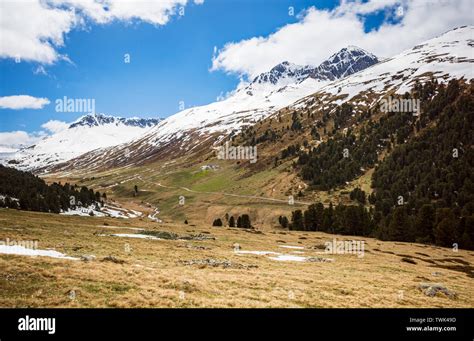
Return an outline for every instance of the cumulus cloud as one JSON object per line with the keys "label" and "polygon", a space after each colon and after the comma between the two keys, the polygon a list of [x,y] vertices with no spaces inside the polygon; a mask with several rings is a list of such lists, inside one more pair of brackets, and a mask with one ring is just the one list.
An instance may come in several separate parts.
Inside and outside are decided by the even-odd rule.
{"label": "cumulus cloud", "polygon": [[30,134],[24,131],[14,131],[10,132],[0,132],[0,152],[4,153],[7,152],[14,152],[20,148],[29,146],[34,144],[38,142],[38,141],[47,135],[43,132],[36,132]]}
{"label": "cumulus cloud", "polygon": [[[472,24],[474,20],[472,16],[472,0],[370,0],[366,2],[344,0],[333,10],[324,10],[312,7],[300,13],[298,22],[286,25],[267,36],[254,37],[236,42],[230,42],[214,53],[211,70],[218,70],[253,77],[268,70],[277,64],[286,60],[299,64],[317,65],[332,54],[349,45],[355,45],[382,57],[392,56],[423,41],[434,37],[458,26]],[[385,21],[376,29],[365,33],[364,18],[368,15],[380,13],[385,12]]]}
{"label": "cumulus cloud", "polygon": [[0,97],[0,109],[12,109],[16,110],[23,109],[42,109],[46,105],[51,102],[46,98],[39,98],[27,95],[15,95],[13,96],[8,96]]}
{"label": "cumulus cloud", "polygon": [[68,128],[69,126],[69,124],[65,122],[57,120],[49,120],[49,121],[41,125],[41,127],[47,130],[52,133],[57,133],[62,131]]}
{"label": "cumulus cloud", "polygon": [[48,7],[43,3],[38,0],[24,1],[8,1],[2,0],[0,3],[0,11],[2,14],[2,19],[0,22],[0,34],[2,38],[2,42],[0,45],[0,57],[14,58],[21,60],[27,60],[38,61],[46,63],[51,63],[60,57],[54,48],[64,45],[64,34],[69,32],[73,26],[77,24],[77,19],[76,15],[72,9],[61,9]]}
{"label": "cumulus cloud", "polygon": [[57,120],[50,120],[40,126],[46,130],[42,130],[33,132],[20,131],[0,132],[0,153],[9,153],[17,151],[21,148],[28,147],[35,144],[40,140],[46,137],[51,135],[62,131],[68,128],[69,124],[65,122]]}
{"label": "cumulus cloud", "polygon": [[[122,21],[140,20],[155,25],[166,25],[174,14],[182,14],[182,9],[190,0],[151,0],[145,1],[123,0],[24,0],[14,1],[0,0],[0,11],[1,15],[0,32],[2,39],[0,46],[0,58],[11,58],[39,62],[45,64],[51,64],[62,58],[67,59],[67,56],[60,55],[57,49],[64,45],[64,38],[66,34],[76,27],[83,25],[89,20],[98,24],[105,24],[115,20]],[[194,4],[202,4],[205,0],[195,0]]]}

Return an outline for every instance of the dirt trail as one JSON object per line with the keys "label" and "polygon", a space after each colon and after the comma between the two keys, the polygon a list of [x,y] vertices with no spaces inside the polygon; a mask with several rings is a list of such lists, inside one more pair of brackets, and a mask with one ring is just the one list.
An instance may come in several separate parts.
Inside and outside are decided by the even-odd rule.
{"label": "dirt trail", "polygon": [[[198,191],[190,189],[186,187],[182,187],[180,186],[176,187],[163,185],[161,183],[157,183],[144,180],[141,176],[136,177],[145,183],[152,184],[161,187],[171,189],[181,189],[188,192],[192,193],[201,194],[214,194],[228,196],[251,199],[263,200],[284,203],[288,203],[288,200],[272,198],[260,196],[244,195],[230,193],[222,192],[202,191]],[[294,204],[299,205],[310,205],[313,203],[309,202],[297,201],[295,199]]]}

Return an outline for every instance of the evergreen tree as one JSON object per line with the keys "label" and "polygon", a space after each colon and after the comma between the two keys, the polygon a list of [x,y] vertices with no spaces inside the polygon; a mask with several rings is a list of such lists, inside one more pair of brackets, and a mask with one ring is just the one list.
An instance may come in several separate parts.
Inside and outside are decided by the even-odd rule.
{"label": "evergreen tree", "polygon": [[448,247],[452,247],[454,243],[459,243],[459,238],[457,229],[458,227],[458,222],[454,214],[453,210],[446,208],[441,208],[436,211],[436,225],[433,230],[433,234],[436,246],[437,245]]}
{"label": "evergreen tree", "polygon": [[213,226],[217,226],[219,227],[223,226],[222,220],[219,218],[215,219],[213,222]]}
{"label": "evergreen tree", "polygon": [[407,232],[409,228],[409,222],[407,213],[405,207],[401,206],[394,209],[392,217],[391,218],[389,224],[388,224],[385,236],[387,240],[406,241]]}
{"label": "evergreen tree", "polygon": [[279,221],[280,225],[284,228],[288,228],[289,222],[288,223],[288,218],[285,216],[279,216]]}
{"label": "evergreen tree", "polygon": [[303,214],[301,210],[297,210],[293,212],[292,213],[292,222],[290,226],[290,229],[293,230],[304,230],[304,223]]}
{"label": "evergreen tree", "polygon": [[244,228],[249,228],[253,227],[251,225],[250,218],[248,214],[243,214],[241,218],[241,227]]}
{"label": "evergreen tree", "polygon": [[415,238],[417,242],[429,243],[433,241],[433,226],[435,219],[435,211],[433,205],[429,204],[424,204],[419,210],[414,222]]}

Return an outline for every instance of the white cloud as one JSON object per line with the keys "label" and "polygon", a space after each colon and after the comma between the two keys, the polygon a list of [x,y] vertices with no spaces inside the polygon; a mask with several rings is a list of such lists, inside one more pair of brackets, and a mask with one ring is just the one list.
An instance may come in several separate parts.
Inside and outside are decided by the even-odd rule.
{"label": "white cloud", "polygon": [[27,95],[15,95],[11,96],[0,97],[0,109],[16,109],[14,110],[23,109],[42,109],[46,105],[51,102],[46,98],[40,98],[34,97]]}
{"label": "white cloud", "polygon": [[35,144],[42,139],[46,137],[64,130],[68,128],[69,124],[58,120],[50,120],[40,126],[47,131],[42,130],[29,133],[21,130],[17,131],[4,132],[0,132],[0,153],[9,153],[14,152],[24,147],[28,147]]}
{"label": "white cloud", "polygon": [[[14,1],[7,0],[0,0],[0,35],[2,40],[0,46],[0,58],[17,58],[21,60],[34,61],[46,64],[51,64],[62,58],[68,60],[67,56],[63,56],[58,53],[57,49],[64,45],[64,36],[74,28],[83,25],[89,20],[98,24],[105,24],[115,20],[124,21],[140,20],[155,25],[165,25],[173,15],[180,14],[179,10],[187,4],[190,0],[150,0],[146,1],[124,0],[21,0]],[[195,0],[194,4],[202,4],[204,0]]]}
{"label": "white cloud", "polygon": [[47,131],[42,130],[29,133],[25,131],[20,131],[0,132],[0,153],[9,153],[14,152],[21,148],[30,146],[35,144],[42,139],[52,134],[54,134],[64,130],[68,128],[69,124],[58,120],[50,120],[40,126]]}
{"label": "white cloud", "polygon": [[34,144],[46,136],[45,132],[36,132],[30,134],[24,131],[14,131],[10,132],[0,132],[0,152],[14,152],[20,148],[29,146]]}
{"label": "white cloud", "polygon": [[[299,64],[308,64],[317,65],[332,54],[349,45],[355,45],[382,57],[391,56],[417,44],[458,26],[472,24],[474,20],[472,16],[472,0],[370,0],[366,2],[344,0],[333,10],[322,10],[312,7],[300,14],[299,22],[286,25],[266,37],[254,37],[237,42],[228,43],[214,54],[211,70],[222,70],[226,72],[253,77],[286,60]],[[377,13],[385,10],[386,21],[378,29],[368,32],[364,31],[364,15]],[[401,5],[403,10],[397,24],[387,20],[397,15],[397,10]]]}
{"label": "white cloud", "polygon": [[45,63],[51,63],[59,58],[55,48],[63,45],[64,41],[64,34],[70,31],[73,26],[77,24],[77,18],[73,10],[60,9],[47,7],[38,0],[24,1],[25,0],[16,1],[0,0],[0,10],[2,18],[0,22],[0,34],[2,38],[2,42],[0,45],[0,57],[13,58],[20,58],[20,60],[26,60],[37,61]]}
{"label": "white cloud", "polygon": [[47,130],[52,133],[57,133],[66,129],[69,127],[69,124],[65,122],[57,120],[49,120],[49,121],[41,125],[41,127]]}

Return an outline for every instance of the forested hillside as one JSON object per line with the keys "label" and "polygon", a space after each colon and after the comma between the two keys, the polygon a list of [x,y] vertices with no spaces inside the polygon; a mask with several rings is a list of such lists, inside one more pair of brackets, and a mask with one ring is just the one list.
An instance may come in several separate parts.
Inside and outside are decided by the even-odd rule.
{"label": "forested hillside", "polygon": [[6,167],[0,165],[0,207],[15,208],[25,210],[46,212],[59,213],[78,206],[82,206],[86,207],[101,201],[101,196],[99,192],[95,192],[91,189],[84,186],[79,188],[77,185],[54,183],[50,185],[46,184],[44,180],[28,172],[19,171],[15,169]]}
{"label": "forested hillside", "polygon": [[457,243],[465,247],[473,248],[474,236],[474,155],[473,147],[474,137],[474,100],[473,85],[461,87],[458,81],[451,81],[446,89],[440,85],[438,94],[428,102],[421,120],[421,127],[433,125],[416,136],[407,143],[397,146],[389,156],[376,168],[372,178],[374,193],[370,199],[382,216],[380,235],[383,239],[412,240],[434,242],[439,245],[448,246]]}
{"label": "forested hillside", "polygon": [[[423,112],[418,116],[408,113],[388,113],[375,122],[371,119],[355,134],[350,129],[344,134],[340,133],[308,152],[299,153],[297,169],[301,177],[317,190],[331,190],[362,175],[364,167],[375,167],[372,179],[373,193],[368,197],[369,207],[343,206],[324,208],[322,204],[312,205],[305,211],[294,211],[291,225],[292,229],[316,230],[353,235],[372,235],[385,240],[412,241],[431,243],[450,247],[457,246],[474,250],[474,99],[474,84],[466,84],[462,81],[453,80],[446,86],[430,81],[424,85],[416,84],[411,95],[421,100]],[[358,190],[351,193],[352,199],[364,205],[366,194]]]}

